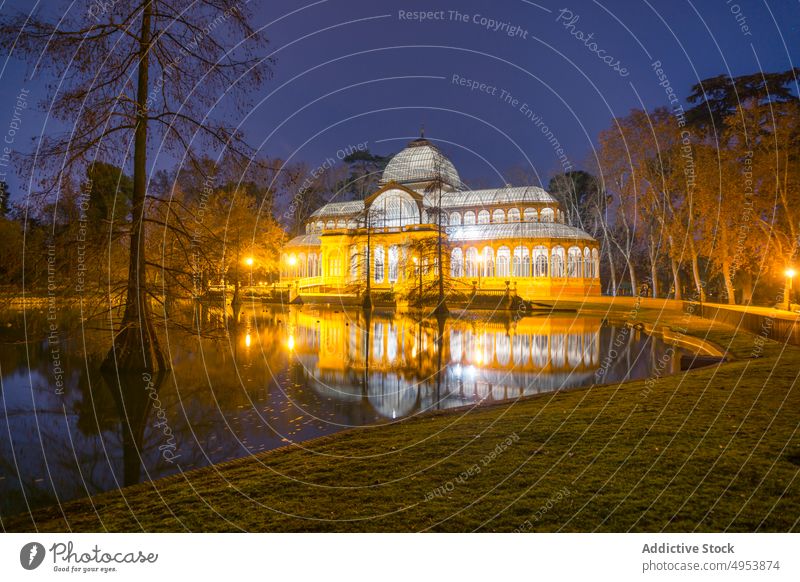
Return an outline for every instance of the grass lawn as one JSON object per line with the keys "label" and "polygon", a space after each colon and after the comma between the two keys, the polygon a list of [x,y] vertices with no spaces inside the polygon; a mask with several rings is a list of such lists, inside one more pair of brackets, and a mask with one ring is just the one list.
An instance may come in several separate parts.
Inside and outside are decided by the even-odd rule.
{"label": "grass lawn", "polygon": [[[363,428],[304,443],[306,450],[287,448],[86,499],[16,517],[2,525],[8,530],[71,531],[468,531],[792,531],[800,529],[800,437],[800,390],[794,385],[800,369],[800,348],[766,341],[759,357],[753,358],[756,336],[705,320],[644,309],[638,314],[641,320],[682,327],[727,349],[731,362],[659,379],[650,385],[641,381],[548,394],[500,405],[426,415],[378,428]],[[617,308],[618,317],[628,313],[629,308]]]}

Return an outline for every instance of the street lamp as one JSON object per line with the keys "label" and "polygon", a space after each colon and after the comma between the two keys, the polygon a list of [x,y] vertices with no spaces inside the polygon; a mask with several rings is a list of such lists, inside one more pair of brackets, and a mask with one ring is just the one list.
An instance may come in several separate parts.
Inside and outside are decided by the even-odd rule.
{"label": "street lamp", "polygon": [[785,270],[786,279],[784,293],[784,300],[786,310],[791,310],[791,299],[793,284],[793,279],[797,272],[791,267]]}

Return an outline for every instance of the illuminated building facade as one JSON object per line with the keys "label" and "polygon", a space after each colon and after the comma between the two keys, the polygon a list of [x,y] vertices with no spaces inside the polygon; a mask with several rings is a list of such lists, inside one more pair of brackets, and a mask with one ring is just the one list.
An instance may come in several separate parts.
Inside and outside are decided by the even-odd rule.
{"label": "illuminated building facade", "polygon": [[438,242],[440,225],[443,232],[443,266],[449,289],[457,291],[510,290],[524,298],[599,295],[599,243],[585,232],[568,224],[557,200],[541,188],[530,186],[472,190],[465,189],[453,164],[429,141],[420,137],[392,158],[384,170],[378,190],[362,201],[332,202],[316,210],[307,221],[304,234],[294,238],[283,247],[281,259],[281,280],[300,294],[360,294],[369,276],[372,291],[401,292],[438,278]]}

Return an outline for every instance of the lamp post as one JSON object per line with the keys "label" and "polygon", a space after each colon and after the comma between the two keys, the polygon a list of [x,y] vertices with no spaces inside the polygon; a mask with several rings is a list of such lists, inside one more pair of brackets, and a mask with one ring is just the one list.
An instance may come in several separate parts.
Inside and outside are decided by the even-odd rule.
{"label": "lamp post", "polygon": [[793,286],[793,277],[796,275],[796,271],[790,267],[784,272],[786,279],[785,283],[784,296],[784,304],[786,310],[791,310],[791,298]]}

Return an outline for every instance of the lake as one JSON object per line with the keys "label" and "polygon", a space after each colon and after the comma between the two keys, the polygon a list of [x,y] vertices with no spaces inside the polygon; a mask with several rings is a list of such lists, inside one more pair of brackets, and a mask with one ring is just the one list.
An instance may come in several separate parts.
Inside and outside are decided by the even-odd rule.
{"label": "lake", "polygon": [[203,305],[172,312],[160,338],[174,369],[160,376],[108,377],[99,368],[112,339],[109,322],[101,317],[83,321],[76,309],[63,309],[50,321],[46,309],[7,310],[0,314],[0,391],[3,397],[0,430],[0,517],[284,446],[303,446],[304,441],[353,427],[391,423],[429,411],[482,405],[565,389],[678,372],[681,352],[642,332],[592,316],[569,313],[518,318],[469,312],[445,321],[388,313],[300,307],[263,306],[259,304],[233,310]]}

